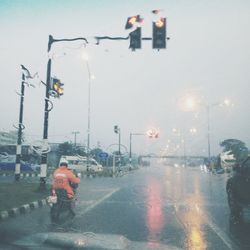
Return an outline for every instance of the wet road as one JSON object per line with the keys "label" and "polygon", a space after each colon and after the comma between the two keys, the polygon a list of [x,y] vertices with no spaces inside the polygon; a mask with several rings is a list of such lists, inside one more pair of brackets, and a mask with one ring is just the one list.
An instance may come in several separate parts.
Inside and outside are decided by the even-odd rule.
{"label": "wet road", "polygon": [[[59,249],[65,248],[70,249],[77,245],[74,249],[82,248],[87,249],[191,249],[199,250],[204,249],[250,249],[249,224],[231,224],[225,189],[227,174],[215,175],[202,171],[198,168],[188,168],[164,166],[154,164],[150,167],[141,169],[119,178],[107,178],[83,179],[78,192],[77,216],[73,220],[61,225],[51,225],[48,217],[49,207],[36,210],[29,214],[0,223],[0,234],[1,240],[0,249],[20,249],[20,245],[26,244],[26,249]],[[28,248],[28,243],[38,245]],[[46,240],[47,245],[43,244]]]}

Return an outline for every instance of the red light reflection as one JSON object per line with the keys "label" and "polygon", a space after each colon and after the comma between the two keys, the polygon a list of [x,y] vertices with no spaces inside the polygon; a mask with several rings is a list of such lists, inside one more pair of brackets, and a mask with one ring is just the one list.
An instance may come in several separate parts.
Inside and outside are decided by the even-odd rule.
{"label": "red light reflection", "polygon": [[160,239],[157,238],[159,237],[164,225],[163,203],[162,200],[162,190],[160,184],[155,180],[150,183],[149,189],[148,187],[147,192],[147,226],[149,230],[149,234],[148,241],[151,246],[153,246],[157,245],[160,240]]}

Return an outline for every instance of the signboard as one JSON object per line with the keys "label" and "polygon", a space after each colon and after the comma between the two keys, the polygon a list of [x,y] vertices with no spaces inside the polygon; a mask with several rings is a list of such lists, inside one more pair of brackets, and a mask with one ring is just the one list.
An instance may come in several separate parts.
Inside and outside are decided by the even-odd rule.
{"label": "signboard", "polygon": [[98,156],[103,159],[107,159],[108,157],[108,153],[104,152],[101,152],[101,154],[100,152]]}

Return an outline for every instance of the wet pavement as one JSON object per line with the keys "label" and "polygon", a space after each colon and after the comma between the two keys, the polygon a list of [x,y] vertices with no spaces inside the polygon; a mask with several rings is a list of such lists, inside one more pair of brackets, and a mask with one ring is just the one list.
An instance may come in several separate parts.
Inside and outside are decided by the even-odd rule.
{"label": "wet pavement", "polygon": [[76,209],[77,216],[72,220],[60,225],[52,225],[49,220],[49,207],[38,209],[29,214],[0,223],[0,249],[26,249],[82,249],[193,249],[197,250],[206,249],[250,249],[250,227],[248,223],[235,224],[230,218],[225,189],[225,184],[228,177],[227,174],[216,175],[203,171],[198,167],[189,168],[165,166],[156,163],[149,167],[140,169],[120,178],[105,178],[83,179],[78,191],[78,199]]}

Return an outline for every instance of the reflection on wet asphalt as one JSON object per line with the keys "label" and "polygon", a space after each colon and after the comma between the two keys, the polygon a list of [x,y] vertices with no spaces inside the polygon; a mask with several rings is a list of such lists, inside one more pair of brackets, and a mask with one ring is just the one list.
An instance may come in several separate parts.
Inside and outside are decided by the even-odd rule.
{"label": "reflection on wet asphalt", "polygon": [[[249,231],[250,227],[247,223],[236,223],[230,220],[225,187],[227,175],[214,175],[203,172],[198,168],[180,168],[161,166],[156,164],[151,167],[140,169],[121,178],[103,178],[87,180],[83,179],[78,192],[78,203],[76,209],[77,215],[75,219],[62,225],[51,225],[49,218],[49,207],[34,211],[30,214],[0,223],[0,232],[3,249],[12,249],[9,243],[13,242],[36,233],[50,233],[50,240],[54,242],[60,242],[59,238],[68,237],[59,233],[69,233],[69,237],[79,235],[79,242],[85,242],[82,246],[83,250],[87,236],[96,235],[96,241],[104,236],[108,239],[123,239],[123,245],[117,244],[117,249],[175,249],[170,246],[176,249],[193,249],[197,250],[208,249],[250,249]],[[54,249],[43,245],[43,249]],[[104,249],[114,249],[109,242],[110,247]],[[27,241],[33,241],[29,237]]]}

